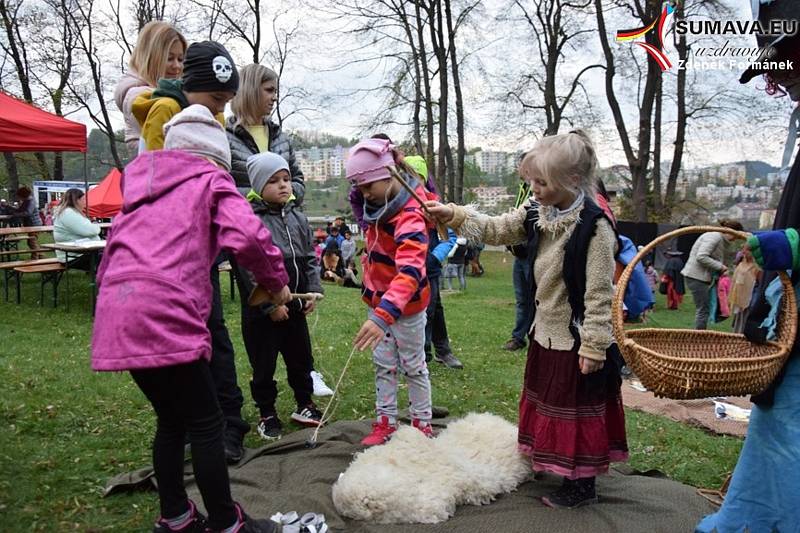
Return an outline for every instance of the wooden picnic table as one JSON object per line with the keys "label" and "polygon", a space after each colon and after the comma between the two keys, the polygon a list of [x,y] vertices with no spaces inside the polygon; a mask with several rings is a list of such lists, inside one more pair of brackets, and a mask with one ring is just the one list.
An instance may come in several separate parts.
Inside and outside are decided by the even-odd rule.
{"label": "wooden picnic table", "polygon": [[13,215],[8,214],[10,215],[0,215],[0,227],[4,227],[12,223],[12,222],[16,217]]}
{"label": "wooden picnic table", "polygon": [[[10,227],[0,228],[0,237],[4,237],[10,235],[53,232],[54,226],[32,226]],[[106,223],[99,223],[100,229],[107,229],[111,227],[112,223],[104,222]]]}
{"label": "wooden picnic table", "polygon": [[[81,255],[88,254],[90,258],[89,265],[90,265],[89,274],[91,290],[91,311],[94,315],[96,300],[96,272],[99,254],[106,247],[106,240],[82,240],[80,241],[66,242],[47,244],[41,244],[41,248],[64,251],[66,258],[65,268],[69,269],[70,256],[74,259]],[[69,310],[69,277],[67,271],[66,275],[67,285],[67,307]]]}

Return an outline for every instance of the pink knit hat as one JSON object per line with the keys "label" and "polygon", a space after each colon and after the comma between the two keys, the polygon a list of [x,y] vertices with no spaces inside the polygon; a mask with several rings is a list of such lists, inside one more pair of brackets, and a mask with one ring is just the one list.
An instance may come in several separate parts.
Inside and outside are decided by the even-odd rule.
{"label": "pink knit hat", "polygon": [[356,185],[362,185],[378,180],[390,178],[391,174],[386,167],[395,166],[394,153],[394,147],[388,140],[372,138],[360,142],[351,149],[347,160],[345,164],[346,178]]}

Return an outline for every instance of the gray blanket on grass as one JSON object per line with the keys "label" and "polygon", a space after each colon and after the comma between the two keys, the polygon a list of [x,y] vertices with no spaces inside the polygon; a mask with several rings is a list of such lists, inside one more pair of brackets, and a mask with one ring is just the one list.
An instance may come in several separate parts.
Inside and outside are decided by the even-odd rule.
{"label": "gray blanket on grass", "polygon": [[[380,525],[353,521],[338,514],[331,500],[331,487],[340,473],[346,470],[355,453],[361,450],[360,439],[371,429],[367,421],[339,421],[321,430],[317,447],[309,450],[304,444],[313,432],[304,430],[287,435],[277,442],[258,449],[248,449],[241,463],[229,469],[233,495],[253,516],[270,516],[276,512],[323,513],[329,526],[334,530],[357,533],[448,532],[483,532],[526,533],[534,531],[573,533],[585,532],[602,533],[668,533],[691,532],[702,516],[714,511],[713,507],[691,487],[652,473],[635,473],[623,466],[612,469],[611,474],[598,479],[600,504],[569,511],[548,509],[537,498],[559,487],[560,478],[548,475],[522,484],[517,491],[500,496],[494,503],[484,506],[460,506],[451,520],[433,525],[412,524]],[[120,475],[110,480],[106,488],[106,495],[147,486],[155,488],[152,468]],[[201,505],[202,501],[191,476],[191,464],[187,464],[186,483],[190,497]]]}

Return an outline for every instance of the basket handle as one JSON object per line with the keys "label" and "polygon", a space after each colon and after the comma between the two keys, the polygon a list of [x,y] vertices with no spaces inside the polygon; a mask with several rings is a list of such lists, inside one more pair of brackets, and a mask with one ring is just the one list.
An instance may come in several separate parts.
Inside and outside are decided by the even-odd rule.
{"label": "basket handle", "polygon": [[658,237],[642,248],[629,263],[623,271],[618,281],[612,304],[612,324],[615,338],[620,345],[624,344],[628,341],[623,325],[623,305],[624,296],[635,266],[658,245],[681,235],[698,233],[715,232],[728,234],[740,239],[746,239],[751,235],[747,232],[739,231],[720,226],[689,226],[671,231]]}

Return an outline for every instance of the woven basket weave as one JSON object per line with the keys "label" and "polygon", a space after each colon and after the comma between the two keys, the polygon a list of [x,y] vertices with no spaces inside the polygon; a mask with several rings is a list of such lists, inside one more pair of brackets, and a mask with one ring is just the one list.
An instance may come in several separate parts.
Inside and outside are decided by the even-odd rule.
{"label": "woven basket weave", "polygon": [[636,374],[644,386],[657,396],[678,399],[693,399],[717,396],[738,396],[762,392],[774,379],[782,367],[794,343],[797,327],[797,307],[794,289],[788,276],[782,271],[780,277],[783,288],[776,339],[765,344],[750,343],[743,335],[704,330],[646,328],[625,330],[623,323],[623,297],[635,265],[659,244],[684,234],[714,232],[726,233],[741,239],[748,237],[746,233],[722,227],[692,226],[670,232],[659,237],[640,250],[620,276],[614,298],[612,312],[614,335],[626,361]]}

